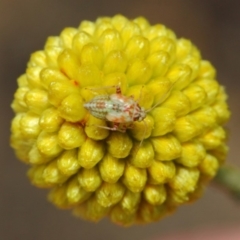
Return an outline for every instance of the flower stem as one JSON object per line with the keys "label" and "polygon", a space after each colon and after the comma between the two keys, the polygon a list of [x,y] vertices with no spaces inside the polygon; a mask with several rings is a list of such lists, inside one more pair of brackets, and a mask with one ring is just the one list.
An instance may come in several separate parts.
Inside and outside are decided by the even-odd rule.
{"label": "flower stem", "polygon": [[238,167],[234,166],[231,166],[227,165],[229,166],[224,166],[220,168],[217,175],[214,179],[218,186],[219,186],[225,190],[230,194],[238,201],[240,201],[240,170]]}

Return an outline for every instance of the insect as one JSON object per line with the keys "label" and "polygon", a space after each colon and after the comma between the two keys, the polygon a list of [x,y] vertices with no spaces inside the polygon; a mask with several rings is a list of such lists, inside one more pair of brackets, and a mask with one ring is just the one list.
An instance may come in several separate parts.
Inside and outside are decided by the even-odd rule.
{"label": "insect", "polygon": [[85,103],[84,106],[94,117],[108,121],[113,123],[113,127],[102,126],[98,126],[98,127],[110,130],[115,131],[125,132],[129,127],[130,129],[132,124],[136,121],[143,121],[146,117],[147,113],[156,107],[168,97],[171,90],[174,84],[173,84],[169,91],[162,97],[161,101],[156,104],[151,108],[147,110],[140,106],[137,101],[134,100],[133,96],[127,96],[123,95],[121,90],[120,85],[112,86],[116,88],[116,93],[109,95],[100,95],[95,97],[90,101]]}
{"label": "insect", "polygon": [[139,106],[138,102],[136,102],[132,96],[128,97],[122,94],[121,89],[119,85],[115,86],[116,88],[116,93],[109,95],[100,95],[95,97],[90,101],[84,104],[84,106],[94,117],[108,121],[113,123],[113,127],[101,127],[103,128],[115,131],[125,132],[127,128],[126,125],[132,124],[135,121],[143,121],[146,116],[146,112],[144,108]]}

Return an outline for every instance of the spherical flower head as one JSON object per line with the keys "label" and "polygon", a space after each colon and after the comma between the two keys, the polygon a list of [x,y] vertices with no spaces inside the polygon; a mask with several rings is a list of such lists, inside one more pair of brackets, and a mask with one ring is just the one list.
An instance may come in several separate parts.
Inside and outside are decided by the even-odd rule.
{"label": "spherical flower head", "polygon": [[[38,187],[50,189],[49,198],[57,207],[73,210],[74,214],[88,220],[97,221],[108,215],[113,222],[123,225],[129,225],[137,223],[147,223],[159,220],[175,210],[180,205],[191,202],[198,198],[205,186],[214,176],[225,159],[227,151],[225,130],[222,126],[228,119],[230,115],[226,101],[227,97],[224,88],[217,82],[215,68],[207,61],[202,59],[199,51],[189,40],[176,38],[175,33],[161,24],[151,25],[142,16],[131,21],[119,14],[111,18],[98,18],[96,22],[83,21],[78,28],[65,28],[59,36],[48,38],[43,50],[33,53],[27,65],[26,73],[18,78],[18,88],[14,96],[12,107],[16,115],[12,122],[11,145],[14,149],[18,158],[31,166],[28,175],[32,183]],[[143,112],[140,118],[129,122],[123,117],[120,126],[114,128],[116,120],[110,120],[102,113],[98,116],[84,107],[90,100],[116,95],[116,86],[122,91],[119,97],[125,97],[140,106]],[[107,110],[112,108],[98,105],[94,111]],[[123,116],[123,111],[119,111],[120,116]]]}

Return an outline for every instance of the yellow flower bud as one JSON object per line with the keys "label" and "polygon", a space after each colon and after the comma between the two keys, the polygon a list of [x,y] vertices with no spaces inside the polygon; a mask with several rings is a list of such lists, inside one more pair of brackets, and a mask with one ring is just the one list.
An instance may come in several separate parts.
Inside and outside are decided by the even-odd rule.
{"label": "yellow flower bud", "polygon": [[[40,73],[40,77],[41,83],[44,88],[49,89],[49,85],[51,84],[51,86],[53,82],[59,82],[67,84],[67,81],[68,79],[64,74],[57,70],[58,69],[47,67],[49,68],[44,68]],[[65,91],[69,90],[66,87]],[[68,88],[70,87],[69,85]],[[72,88],[71,90],[73,90]]]}
{"label": "yellow flower bud", "polygon": [[200,169],[203,174],[207,176],[206,177],[211,179],[212,178],[215,176],[219,167],[219,163],[217,159],[217,158],[210,154],[207,154],[204,159],[199,166]]}
{"label": "yellow flower bud", "polygon": [[123,40],[124,46],[126,46],[130,39],[135,36],[139,36],[141,33],[140,27],[135,23],[134,22],[130,22],[128,21],[124,26],[122,30],[121,31],[121,36]]}
{"label": "yellow flower bud", "polygon": [[204,146],[200,143],[196,141],[192,141],[194,142],[187,142],[182,144],[182,152],[181,157],[177,159],[177,162],[187,167],[196,167],[202,162],[205,157],[206,153]]}
{"label": "yellow flower bud", "polygon": [[37,51],[33,53],[32,52],[29,63],[28,64],[29,67],[34,67],[38,66],[42,67],[46,67],[47,63],[46,65],[46,56],[44,52],[45,51]]}
{"label": "yellow flower bud", "polygon": [[[67,27],[57,36],[48,38],[42,50],[33,53],[28,61],[26,71],[17,80],[18,86],[11,106],[16,115],[13,119],[11,129],[11,145],[19,159],[30,166],[28,176],[33,185],[42,188],[50,188],[49,200],[58,207],[72,210],[75,215],[91,221],[98,221],[107,216],[115,223],[128,226],[139,223],[149,223],[160,219],[172,213],[178,206],[194,201],[199,198],[208,182],[215,176],[220,166],[224,163],[228,150],[226,143],[226,131],[223,125],[230,117],[225,90],[217,81],[216,71],[209,61],[202,59],[200,52],[189,39],[177,38],[174,32],[162,24],[151,25],[145,18],[141,17],[130,20],[120,14],[113,17],[100,17],[95,22],[83,21],[77,28]],[[116,105],[112,99],[120,100]]]}
{"label": "yellow flower bud", "polygon": [[55,184],[60,184],[66,181],[67,178],[68,180],[68,177],[61,173],[58,168],[57,163],[57,161],[53,161],[46,165],[46,166],[42,174],[43,178],[43,179],[46,183]]}
{"label": "yellow flower bud", "polygon": [[153,106],[157,104],[158,105],[164,101],[169,95],[171,89],[173,85],[173,83],[166,78],[164,77],[156,77],[158,78],[154,78],[151,82],[149,82],[147,86],[148,86],[149,90],[150,90],[152,95],[154,95],[154,104]]}
{"label": "yellow flower bud", "polygon": [[105,150],[104,146],[102,142],[98,142],[88,138],[82,145],[79,149],[78,155],[78,159],[80,166],[84,166],[83,167],[88,169],[93,167],[94,166],[103,158],[104,154],[104,150]]}
{"label": "yellow flower bud", "polygon": [[176,168],[175,164],[171,161],[166,161],[162,162],[162,161],[155,160],[152,164],[148,169],[148,172],[150,176],[150,183],[155,184],[161,184],[166,183],[173,178],[174,178],[176,170]]}
{"label": "yellow flower bud", "polygon": [[[101,128],[103,127],[107,127],[107,125],[105,121],[100,119],[98,119],[90,115],[86,123],[85,128],[85,132],[88,137],[95,140],[101,140],[107,138],[109,134],[109,131],[107,129]],[[100,126],[102,127],[99,127]]]}
{"label": "yellow flower bud", "polygon": [[89,86],[94,86],[98,85],[98,83],[102,81],[102,74],[98,68],[93,64],[84,64],[79,67],[78,76],[77,80],[78,80],[80,86],[84,87]]}
{"label": "yellow flower bud", "polygon": [[164,203],[167,197],[167,192],[164,186],[162,185],[147,185],[144,189],[144,196],[147,202],[153,205],[160,205]]}
{"label": "yellow flower bud", "polygon": [[62,209],[66,209],[70,208],[69,204],[68,203],[66,192],[67,188],[67,185],[65,184],[61,187],[56,187],[51,190],[48,196],[48,199],[58,207]]}
{"label": "yellow flower bud", "polygon": [[133,146],[130,156],[128,158],[128,162],[132,163],[130,164],[132,165],[141,168],[146,168],[151,166],[154,159],[154,152],[152,144],[147,140],[142,142],[141,147],[138,142]]}
{"label": "yellow flower bud", "polygon": [[174,133],[181,142],[189,141],[190,140],[195,137],[199,135],[203,132],[203,128],[202,124],[204,123],[201,123],[191,115],[190,114],[183,117],[177,119],[176,122],[175,126]]}
{"label": "yellow flower bud", "polygon": [[124,186],[120,183],[103,183],[100,187],[96,192],[96,198],[99,204],[103,206],[104,207],[109,207],[115,204],[121,200],[124,194],[125,190]]}
{"label": "yellow flower bud", "polygon": [[20,130],[23,136],[27,138],[36,138],[39,134],[41,130],[41,129],[39,125],[39,116],[33,113],[29,112],[25,113],[27,114],[22,115],[20,122]]}
{"label": "yellow flower bud", "polygon": [[26,75],[29,87],[34,88],[41,88],[41,83],[39,75],[42,69],[42,67],[41,67],[37,65],[38,66],[29,67],[26,72]]}
{"label": "yellow flower bud", "polygon": [[110,216],[110,217],[113,222],[117,224],[124,224],[126,226],[133,224],[136,218],[136,214],[134,213],[130,213],[124,210],[120,205],[115,205],[111,211]]}
{"label": "yellow flower bud", "polygon": [[210,79],[198,79],[200,80],[196,81],[196,84],[203,88],[207,94],[207,98],[206,100],[208,104],[209,104],[213,103],[217,96],[219,92],[219,83],[218,85],[217,81]]}
{"label": "yellow flower bud", "polygon": [[141,194],[139,193],[134,193],[128,190],[129,191],[126,191],[121,201],[115,206],[113,208],[110,214],[110,217],[112,221],[118,224],[123,224],[127,226],[128,225],[133,224],[134,221],[136,221],[136,214],[138,207],[140,203],[141,198]]}
{"label": "yellow flower bud", "polygon": [[46,58],[46,62],[48,66],[56,68],[58,67],[58,63],[57,60],[59,56],[62,52],[63,49],[61,47],[57,46],[46,46],[45,49]]}
{"label": "yellow flower bud", "polygon": [[59,107],[59,112],[60,116],[68,121],[72,122],[76,122],[80,121],[84,118],[86,111],[83,106],[83,101],[79,96],[78,94],[72,94],[68,96],[61,102],[61,103]]}
{"label": "yellow flower bud", "polygon": [[75,205],[79,204],[83,202],[91,196],[91,193],[86,191],[80,186],[77,178],[76,177],[72,179],[68,182],[68,183],[66,191],[66,194],[68,202],[71,205]]}
{"label": "yellow flower bud", "polygon": [[139,209],[140,209],[139,214],[139,220],[138,218],[139,223],[149,223],[153,221],[156,221],[164,217],[172,211],[171,209],[167,209],[169,208],[165,205],[164,204],[160,205],[156,205],[156,206],[149,203],[145,201],[143,201]]}
{"label": "yellow flower bud", "polygon": [[83,47],[92,41],[92,39],[91,35],[88,34],[87,31],[81,30],[83,31],[78,31],[75,35],[72,40],[72,47],[74,51],[79,57],[79,53],[80,54]]}
{"label": "yellow flower bud", "polygon": [[176,55],[178,59],[182,59],[189,55],[189,53],[190,55],[193,49],[193,46],[191,42],[191,41],[182,38],[177,41],[177,51]]}
{"label": "yellow flower bud", "polygon": [[172,63],[175,58],[176,50],[176,46],[175,41],[167,37],[165,37],[161,36],[156,38],[151,41],[150,49],[150,53],[154,53],[156,52],[163,51],[168,54],[169,60],[169,64]]}
{"label": "yellow flower bud", "polygon": [[152,116],[155,121],[154,124],[154,128],[152,132],[151,136],[155,137],[164,135],[172,131],[174,128],[176,120],[175,111],[170,108],[160,107],[153,109],[153,111],[151,113]]}
{"label": "yellow flower bud", "polygon": [[119,32],[115,30],[111,29],[110,30],[107,26],[106,29],[107,30],[104,30],[100,37],[98,41],[100,46],[102,49],[105,56],[109,54],[112,51],[118,50],[122,49],[122,43]]}
{"label": "yellow flower bud", "polygon": [[60,37],[61,42],[64,48],[71,48],[72,44],[72,40],[74,36],[78,33],[77,29],[73,28],[69,28],[71,27],[67,28],[66,28],[61,32]]}
{"label": "yellow flower bud", "polygon": [[141,198],[141,194],[139,193],[132,192],[129,190],[127,190],[124,195],[120,203],[119,204],[123,210],[124,210],[130,213],[135,213],[137,210],[139,203],[140,205]]}
{"label": "yellow flower bud", "polygon": [[81,146],[84,142],[86,138],[84,131],[82,127],[78,125],[66,122],[65,122],[61,127],[58,133],[58,143],[62,148],[67,149],[73,149]]}
{"label": "yellow flower bud", "polygon": [[[58,47],[60,46],[62,41],[61,40],[59,37],[53,36],[49,36],[46,41],[45,46],[44,44],[44,48],[51,47]],[[31,64],[31,61],[30,62]]]}
{"label": "yellow flower bud", "polygon": [[[70,101],[69,105],[74,103],[74,99],[72,99],[71,95],[73,95],[74,97],[74,93],[78,94],[78,89],[69,82],[67,81],[62,81],[61,79],[57,79],[55,80],[49,84],[49,102],[56,107],[57,107],[61,104],[63,109],[64,105],[62,101],[69,96],[70,96],[70,98],[69,100],[65,100],[65,105]],[[76,101],[78,104],[77,100],[78,101],[81,101],[81,97],[80,100],[78,100],[78,99],[77,97]]]}
{"label": "yellow flower bud", "polygon": [[96,28],[95,24],[89,21],[88,21],[84,20],[86,21],[82,21],[79,26],[78,28],[79,30],[87,33],[91,35],[93,34]]}
{"label": "yellow flower bud", "polygon": [[178,167],[174,178],[169,181],[168,185],[173,189],[180,190],[181,192],[188,193],[193,192],[197,186],[197,182],[199,178],[199,171],[195,168],[190,168]]}
{"label": "yellow flower bud", "polygon": [[11,147],[15,149],[17,157],[21,160],[26,163],[29,163],[29,152],[32,147],[34,140],[30,138],[29,138],[25,141],[24,142],[19,140],[20,138],[24,138],[24,137],[20,130],[20,121],[22,117],[22,114],[17,114],[13,120],[12,122],[11,131],[15,131],[15,135],[13,135],[10,137],[10,141]]}
{"label": "yellow flower bud", "polygon": [[216,71],[214,67],[213,67],[209,61],[203,60],[202,60],[200,64],[199,75],[199,77],[211,79],[214,79],[216,76]]}
{"label": "yellow flower bud", "polygon": [[20,76],[17,80],[17,82],[20,88],[21,87],[27,87],[28,86],[28,82],[27,79],[26,74],[24,74],[20,75]]}
{"label": "yellow flower bud", "polygon": [[143,85],[134,85],[136,86],[129,87],[128,91],[127,91],[126,95],[129,96],[134,97],[132,98],[137,99],[137,102],[146,109],[150,108],[153,102],[153,96],[147,86],[143,87]]}
{"label": "yellow flower bud", "polygon": [[185,58],[184,58],[182,62],[190,67],[191,71],[191,81],[193,81],[198,75],[199,70],[200,66],[200,60],[198,55],[197,57],[193,55],[192,56],[188,56]]}
{"label": "yellow flower bud", "polygon": [[58,62],[59,67],[63,73],[67,75],[70,79],[74,79],[78,80],[78,74],[80,61],[79,63],[77,56],[74,52],[69,49],[65,49],[59,56],[57,60]]}
{"label": "yellow flower bud", "polygon": [[46,167],[45,165],[41,165],[39,166],[35,166],[29,169],[28,173],[28,177],[30,178],[32,184],[38,187],[43,188],[49,188],[53,186],[55,184],[49,183],[51,182],[46,182],[44,178],[43,179],[43,174]]}
{"label": "yellow flower bud", "polygon": [[182,148],[180,143],[177,138],[170,134],[169,134],[162,137],[156,137],[151,139],[155,152],[155,158],[158,160],[169,161],[177,158],[181,156]]}
{"label": "yellow flower bud", "polygon": [[119,132],[111,132],[110,136],[107,139],[107,150],[113,157],[120,158],[125,158],[129,153],[132,147],[132,142],[131,138],[127,135]]}
{"label": "yellow flower bud", "polygon": [[55,132],[59,130],[61,126],[64,121],[63,118],[61,118],[57,109],[53,108],[49,108],[44,111],[43,111],[39,120],[39,124],[41,128],[42,129],[47,132]]}
{"label": "yellow flower bud", "polygon": [[214,127],[216,123],[216,119],[217,117],[216,113],[213,108],[209,107],[203,107],[200,109],[195,111],[192,115],[198,122],[201,122],[204,127],[209,128]]}
{"label": "yellow flower bud", "polygon": [[115,50],[117,51],[112,51],[107,55],[103,69],[104,73],[109,74],[107,73],[121,72],[119,73],[125,72],[126,68],[127,68],[128,62],[126,58],[125,54],[123,51],[119,51]]}
{"label": "yellow flower bud", "polygon": [[74,214],[77,216],[79,216],[85,219],[97,222],[98,221],[108,214],[109,210],[109,207],[105,207],[98,203],[97,199],[95,197],[91,197],[90,199],[83,204],[78,206],[74,209]]}
{"label": "yellow flower bud", "polygon": [[183,93],[187,96],[190,101],[190,110],[194,110],[199,108],[201,106],[206,102],[206,97],[207,97],[206,93],[203,88],[196,84],[190,84],[188,87],[183,90]]}
{"label": "yellow flower bud", "polygon": [[129,80],[129,84],[132,85],[138,83],[146,83],[148,82],[151,75],[152,75],[152,71],[150,65],[146,62],[142,60],[138,59],[134,60],[136,61],[131,62],[133,63],[129,66],[127,73],[127,77]]}
{"label": "yellow flower bud", "polygon": [[172,39],[176,40],[176,36],[175,35],[172,31],[162,24],[157,24],[155,25],[150,25],[149,28],[146,28],[146,34],[150,40],[152,40],[156,38],[157,37],[161,37],[166,36]]}
{"label": "yellow flower bud", "polygon": [[191,78],[191,72],[192,74],[191,68],[187,65],[182,63],[179,63],[172,65],[166,74],[166,76],[171,82],[175,83],[176,88],[180,89],[181,90],[183,89],[190,84],[192,79]]}
{"label": "yellow flower bud", "polygon": [[28,152],[27,155],[27,159],[29,163],[34,165],[37,164],[37,165],[39,164],[43,164],[48,162],[52,160],[53,160],[54,156],[46,156],[40,152],[37,145],[35,143]]}
{"label": "yellow flower bud", "polygon": [[85,45],[82,49],[80,57],[80,62],[83,64],[94,64],[101,68],[103,63],[103,54],[102,49],[98,46],[92,43],[88,43],[90,44]]}
{"label": "yellow flower bud", "polygon": [[211,130],[200,137],[200,140],[203,144],[206,149],[214,149],[218,147],[218,146],[222,144],[222,143],[226,138],[226,134],[223,128],[222,127],[218,127]]}
{"label": "yellow flower bud", "polygon": [[175,116],[177,117],[184,116],[190,112],[190,102],[188,98],[180,91],[173,91],[172,93],[162,105],[164,107],[171,109],[175,112]]}
{"label": "yellow flower bud", "polygon": [[217,114],[217,121],[219,124],[223,124],[227,122],[229,120],[231,113],[229,111],[227,103],[222,101],[223,102],[220,102],[216,103],[212,106],[215,111]]}
{"label": "yellow flower bud", "polygon": [[67,176],[70,176],[76,173],[80,168],[80,166],[78,162],[77,154],[77,150],[75,149],[71,150],[65,151],[57,158],[57,166],[58,168],[61,172],[62,173]]}
{"label": "yellow flower bud", "polygon": [[80,186],[84,188],[87,192],[93,192],[97,189],[98,189],[102,182],[102,180],[99,171],[97,167],[94,167],[89,169],[83,168],[82,168],[78,175],[78,180],[80,184]]}
{"label": "yellow flower bud", "polygon": [[109,183],[113,183],[117,182],[122,175],[124,170],[125,164],[125,163],[122,159],[118,159],[113,157],[109,154],[107,155],[105,155],[99,165],[99,169],[101,176],[104,181]]}
{"label": "yellow flower bud", "polygon": [[53,133],[49,133],[42,131],[39,135],[37,139],[37,147],[40,153],[47,157],[54,157],[58,155],[62,152],[63,149],[61,147],[58,143],[58,137],[57,135]]}
{"label": "yellow flower bud", "polygon": [[160,77],[164,75],[167,71],[170,64],[170,56],[167,52],[163,51],[159,51],[152,53],[147,59],[147,61],[150,65],[152,68],[152,76],[155,77]]}
{"label": "yellow flower bud", "polygon": [[147,138],[151,135],[153,129],[155,129],[154,125],[154,121],[152,117],[150,115],[146,115],[148,116],[144,119],[145,120],[140,122],[138,121],[133,123],[133,125],[129,130],[130,133],[133,138],[139,141],[141,141]]}
{"label": "yellow flower bud", "polygon": [[[103,85],[106,86],[106,87],[119,85],[120,86],[123,93],[127,92],[126,91],[127,85],[128,87],[127,79],[126,75],[120,72],[121,73],[117,73],[116,72],[112,73],[106,74],[104,78],[103,79]],[[110,88],[109,91],[106,92],[108,92],[114,93],[115,89],[115,88]],[[111,64],[109,64],[108,67],[111,67]],[[115,66],[119,66],[118,64]],[[111,92],[110,89],[112,90]],[[106,93],[105,91],[105,95]]]}
{"label": "yellow flower bud", "polygon": [[145,38],[141,36],[133,36],[128,42],[126,46],[125,51],[126,55],[129,60],[137,57],[138,58],[142,59],[146,58],[146,57],[149,53],[149,41]]}
{"label": "yellow flower bud", "polygon": [[130,165],[131,164],[127,164],[125,167],[125,171],[123,177],[123,182],[128,189],[133,192],[141,192],[144,188],[145,184],[147,180],[147,173],[145,169],[141,169]]}
{"label": "yellow flower bud", "polygon": [[143,17],[138,17],[134,19],[133,22],[134,22],[140,27],[142,31],[147,30],[150,26],[149,22]]}
{"label": "yellow flower bud", "polygon": [[49,107],[49,104],[47,92],[43,90],[37,89],[33,89],[29,91],[25,94],[25,100],[27,107],[28,105],[29,110],[35,113],[40,114],[46,109]]}

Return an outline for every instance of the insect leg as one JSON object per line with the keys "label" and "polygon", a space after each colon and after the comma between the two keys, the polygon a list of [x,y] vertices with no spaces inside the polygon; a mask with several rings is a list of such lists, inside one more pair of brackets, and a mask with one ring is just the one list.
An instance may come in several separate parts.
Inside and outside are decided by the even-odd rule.
{"label": "insect leg", "polygon": [[138,98],[136,101],[138,104],[139,102],[142,98],[142,94],[144,86],[143,84]]}
{"label": "insect leg", "polygon": [[120,93],[121,95],[121,89],[119,85],[114,85],[110,86],[105,86],[97,87],[87,88],[87,87],[84,89],[90,89],[88,90],[96,91],[106,89],[116,88],[116,93]]}
{"label": "insect leg", "polygon": [[98,95],[102,95],[101,94],[102,91],[103,93],[104,94],[110,95],[107,90],[110,89],[114,89],[115,87],[115,90],[116,94],[120,94],[121,95],[122,93],[120,85],[111,85],[113,86],[109,86],[93,87],[89,87],[91,88],[86,87],[83,89],[90,91],[92,91],[94,96]]}
{"label": "insect leg", "polygon": [[143,119],[144,127],[144,131],[143,136],[140,142],[139,147],[140,148],[144,140],[146,134],[147,128],[148,126],[146,121],[144,120]]}
{"label": "insect leg", "polygon": [[113,123],[113,127],[102,126],[98,125],[92,125],[94,126],[105,129],[113,131],[117,131],[125,133],[126,132],[126,128],[125,127],[121,128],[118,126],[121,124],[117,123]]}
{"label": "insect leg", "polygon": [[114,86],[116,87],[116,93],[118,94],[122,94],[121,89],[119,85]]}

